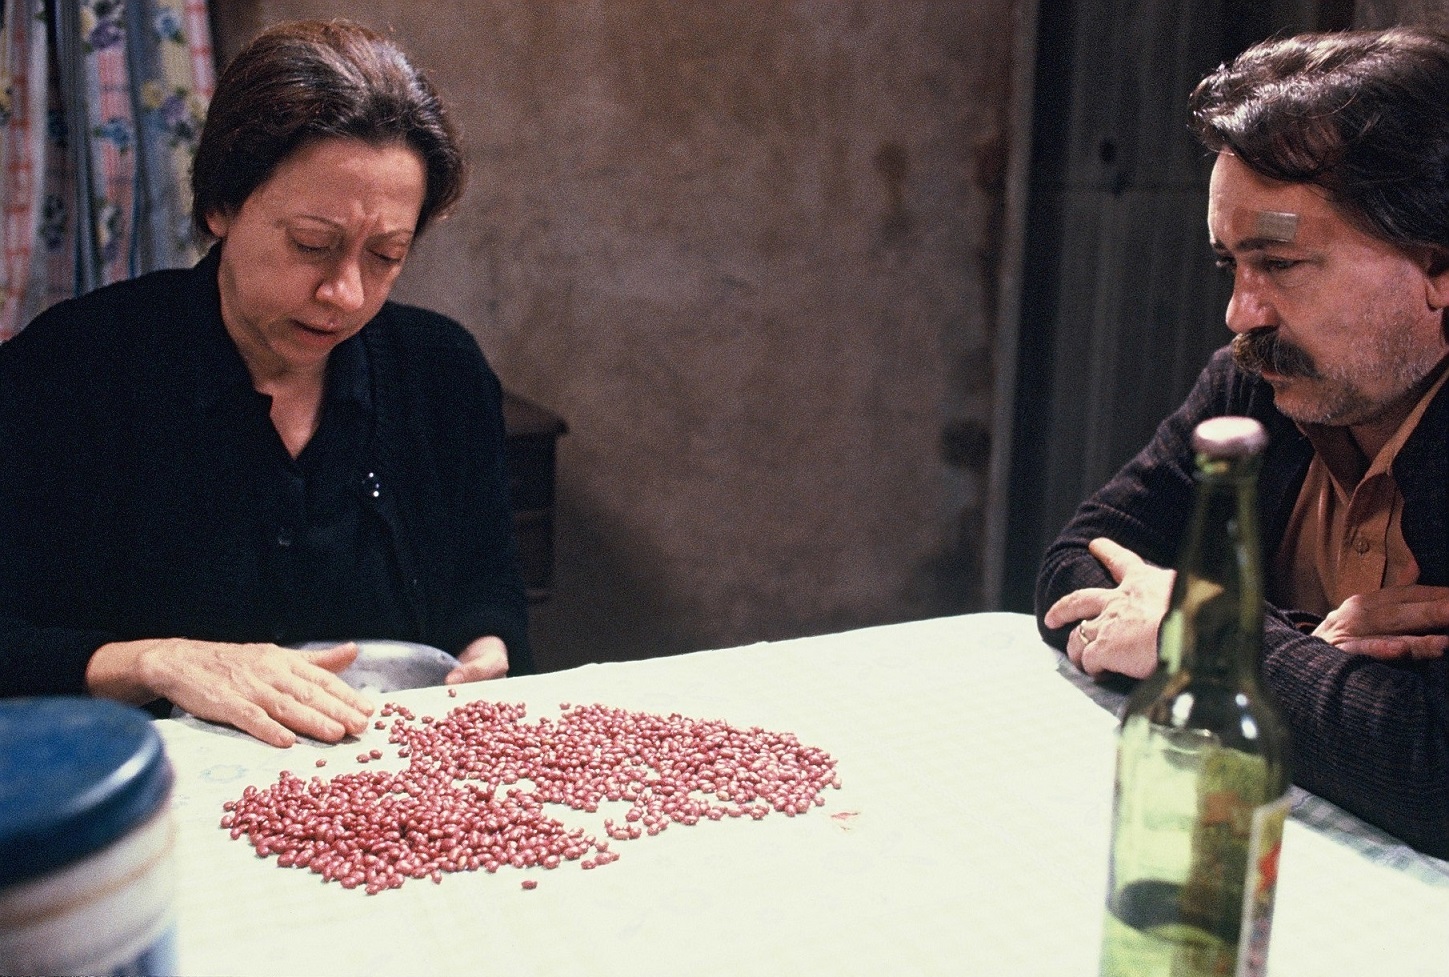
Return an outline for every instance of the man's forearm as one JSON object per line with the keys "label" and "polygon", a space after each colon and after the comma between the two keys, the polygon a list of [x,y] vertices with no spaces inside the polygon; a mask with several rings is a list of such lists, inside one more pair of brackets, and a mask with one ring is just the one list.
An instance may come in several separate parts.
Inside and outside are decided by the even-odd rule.
{"label": "man's forearm", "polygon": [[1263,678],[1285,713],[1293,743],[1293,775],[1296,783],[1435,856],[1449,858],[1449,703],[1446,699],[1445,660],[1399,664],[1346,653],[1295,628],[1284,613],[1270,609],[1265,637]]}

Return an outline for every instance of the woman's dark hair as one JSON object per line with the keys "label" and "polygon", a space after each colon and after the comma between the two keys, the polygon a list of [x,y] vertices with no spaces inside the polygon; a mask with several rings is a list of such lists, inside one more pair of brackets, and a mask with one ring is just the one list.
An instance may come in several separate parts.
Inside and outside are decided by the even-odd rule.
{"label": "woman's dark hair", "polygon": [[283,22],[264,31],[228,64],[212,98],[192,167],[193,223],[208,238],[207,215],[234,212],[296,149],[315,140],[342,137],[379,145],[401,142],[416,151],[425,163],[426,187],[416,229],[420,233],[433,218],[444,213],[461,197],[466,170],[457,134],[433,85],[392,42],[363,25],[343,20]]}
{"label": "woman's dark hair", "polygon": [[1345,218],[1365,232],[1404,249],[1423,247],[1449,248],[1449,35],[1425,28],[1399,27],[1386,30],[1307,35],[1257,44],[1204,79],[1190,97],[1194,132],[1211,152],[1230,151],[1253,171],[1272,180],[1320,186]]}

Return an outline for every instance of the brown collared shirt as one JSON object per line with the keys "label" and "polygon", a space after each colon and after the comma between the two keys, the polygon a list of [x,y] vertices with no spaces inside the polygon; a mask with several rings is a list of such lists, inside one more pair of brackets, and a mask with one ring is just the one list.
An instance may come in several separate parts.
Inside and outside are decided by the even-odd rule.
{"label": "brown collared shirt", "polygon": [[1316,450],[1272,566],[1275,598],[1280,605],[1322,616],[1343,603],[1351,595],[1418,582],[1419,568],[1401,533],[1402,494],[1391,473],[1393,461],[1449,375],[1442,365],[1439,375],[1374,459],[1366,459],[1346,427],[1298,425]]}

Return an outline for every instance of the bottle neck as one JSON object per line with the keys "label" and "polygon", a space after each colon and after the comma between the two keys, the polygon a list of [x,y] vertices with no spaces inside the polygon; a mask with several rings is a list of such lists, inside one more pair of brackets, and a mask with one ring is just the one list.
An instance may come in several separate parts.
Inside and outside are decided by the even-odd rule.
{"label": "bottle neck", "polygon": [[1159,646],[1160,667],[1172,671],[1185,670],[1197,678],[1256,683],[1263,630],[1263,590],[1255,495],[1256,458],[1232,460],[1213,459],[1200,463],[1196,504],[1179,563],[1173,593]]}

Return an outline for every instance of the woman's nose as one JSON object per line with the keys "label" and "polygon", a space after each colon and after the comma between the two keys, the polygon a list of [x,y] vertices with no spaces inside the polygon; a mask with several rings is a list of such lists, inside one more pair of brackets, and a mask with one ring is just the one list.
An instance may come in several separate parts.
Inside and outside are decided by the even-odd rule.
{"label": "woman's nose", "polygon": [[337,262],[330,270],[318,288],[318,299],[326,303],[347,311],[354,311],[362,306],[365,296],[360,269],[354,260],[344,259]]}

